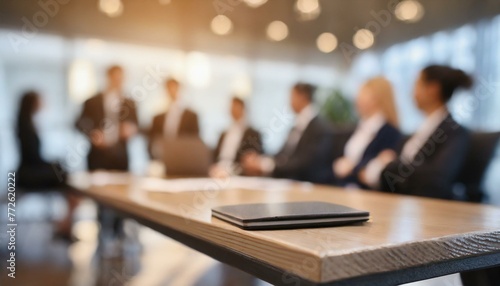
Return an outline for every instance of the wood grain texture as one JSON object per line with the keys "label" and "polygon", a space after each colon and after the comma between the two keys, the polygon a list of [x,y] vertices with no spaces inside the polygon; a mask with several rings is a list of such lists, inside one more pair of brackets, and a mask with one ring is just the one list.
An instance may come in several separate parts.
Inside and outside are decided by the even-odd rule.
{"label": "wood grain texture", "polygon": [[[478,256],[500,253],[500,209],[496,207],[405,196],[366,191],[350,190],[300,183],[293,184],[287,190],[267,191],[236,189],[218,190],[217,185],[223,185],[227,182],[215,180],[200,191],[174,193],[147,192],[141,188],[141,178],[126,176],[120,183],[94,185],[85,173],[71,177],[72,184],[84,194],[124,212],[226,248],[280,269],[287,273],[318,283],[337,281],[368,275],[381,274],[423,266],[442,267],[442,271],[434,269],[433,273],[448,274],[445,263]],[[211,218],[211,208],[216,206],[242,203],[285,202],[290,201],[325,201],[370,211],[371,219],[366,223],[341,227],[264,231],[245,231],[215,218]],[[283,285],[291,277],[283,275]]]}

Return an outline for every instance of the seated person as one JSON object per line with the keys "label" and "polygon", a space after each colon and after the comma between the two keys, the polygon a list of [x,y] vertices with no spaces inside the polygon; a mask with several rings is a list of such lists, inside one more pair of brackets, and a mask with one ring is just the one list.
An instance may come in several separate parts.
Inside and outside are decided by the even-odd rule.
{"label": "seated person", "polygon": [[366,184],[376,187],[380,187],[383,191],[436,198],[447,199],[453,199],[452,187],[462,167],[468,146],[469,137],[467,131],[454,120],[448,111],[446,104],[452,97],[457,88],[470,88],[472,84],[472,79],[462,71],[445,66],[433,65],[423,69],[416,83],[414,97],[418,108],[425,114],[426,118],[424,122],[417,131],[402,147],[399,154],[391,150],[384,151],[367,166],[366,173],[362,174],[362,179]]}
{"label": "seated person", "polygon": [[386,149],[390,149],[394,150],[400,139],[401,135],[398,129],[398,120],[395,106],[392,86],[389,81],[382,77],[378,77],[370,80],[365,83],[360,90],[356,102],[356,107],[361,119],[354,133],[347,142],[344,151],[344,156],[336,160],[333,165],[333,170],[336,180],[336,184],[345,186],[351,184],[366,188],[364,184],[359,181],[359,174],[371,160],[378,156],[380,152]]}
{"label": "seated person", "polygon": [[[39,137],[37,129],[32,119],[42,106],[40,97],[37,93],[32,91],[24,94],[21,101],[17,124],[17,135],[20,148],[20,164],[16,173],[16,182],[18,187],[22,188],[28,192],[44,192],[68,189],[69,187],[66,183],[67,175],[58,162],[48,162],[43,159],[41,155],[41,141]],[[67,193],[65,194],[68,206],[68,211],[65,217],[58,223],[55,235],[68,240],[72,240],[71,233],[72,221],[73,213],[77,206],[78,200],[76,196]]]}
{"label": "seated person", "polygon": [[259,155],[255,153],[249,153],[244,156],[242,166],[245,173],[252,175],[268,175],[277,178],[285,178],[318,183],[327,183],[331,179],[332,149],[332,140],[333,134],[331,128],[324,120],[319,117],[317,112],[313,105],[313,96],[315,89],[311,84],[299,83],[292,88],[291,95],[291,105],[292,109],[296,115],[294,126],[290,132],[286,142],[279,153],[272,158]]}
{"label": "seated person", "polygon": [[260,133],[247,124],[245,113],[245,103],[241,98],[234,97],[231,102],[231,115],[233,122],[231,126],[224,132],[221,135],[214,153],[214,161],[216,162],[212,167],[210,173],[214,175],[219,172],[226,172],[240,174],[244,174],[240,168],[242,158],[245,153],[250,152],[254,152],[258,154],[262,154],[263,150],[261,137]]}

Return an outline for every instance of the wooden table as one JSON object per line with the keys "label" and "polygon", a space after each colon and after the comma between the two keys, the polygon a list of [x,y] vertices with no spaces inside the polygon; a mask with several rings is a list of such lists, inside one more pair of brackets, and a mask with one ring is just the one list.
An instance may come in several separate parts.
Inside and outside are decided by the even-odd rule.
{"label": "wooden table", "polygon": [[[115,182],[94,184],[85,174],[72,176],[71,183],[80,193],[116,210],[129,217],[215,259],[241,269],[271,283],[281,285],[391,285],[421,280],[454,273],[500,265],[500,208],[489,206],[364,191],[350,190],[295,182],[285,189],[269,191],[227,188],[219,191],[218,186],[227,186],[228,181],[214,180],[202,190],[177,193],[150,192],[142,189],[142,178],[126,176]],[[243,203],[286,202],[290,201],[326,201],[370,211],[372,217],[367,223],[341,227],[264,231],[245,231],[215,218],[211,217],[211,208],[216,206]]]}

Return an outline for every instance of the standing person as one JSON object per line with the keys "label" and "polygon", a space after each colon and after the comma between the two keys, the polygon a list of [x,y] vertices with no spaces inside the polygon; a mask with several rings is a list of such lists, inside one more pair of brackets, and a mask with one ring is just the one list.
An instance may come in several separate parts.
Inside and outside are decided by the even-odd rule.
{"label": "standing person", "polygon": [[238,174],[244,170],[239,170],[243,156],[247,153],[254,152],[257,154],[263,154],[263,149],[262,142],[260,133],[249,125],[246,119],[245,101],[237,97],[233,97],[231,101],[231,108],[230,112],[233,121],[229,128],[221,134],[216,148],[214,154],[214,158],[216,163],[211,169],[211,175],[220,171],[235,170]]}
{"label": "standing person", "polygon": [[318,183],[326,183],[331,180],[332,152],[333,137],[332,131],[326,122],[318,116],[318,113],[313,105],[313,96],[316,88],[310,84],[304,83],[298,83],[292,88],[290,96],[290,101],[292,109],[296,115],[295,122],[283,147],[273,158],[259,155],[255,153],[250,153],[244,156],[242,165],[245,173],[255,175],[268,175],[277,178],[285,178]]}
{"label": "standing person", "polygon": [[468,132],[453,119],[446,106],[458,88],[470,88],[473,80],[461,70],[439,65],[431,65],[422,70],[415,86],[414,98],[417,106],[425,115],[425,120],[414,135],[403,145],[399,153],[389,150],[382,152],[367,168],[364,180],[369,185],[379,185],[382,190],[389,192],[444,199],[453,199],[452,187],[462,167],[468,146],[469,136]]}
{"label": "standing person", "polygon": [[180,137],[188,136],[199,137],[199,132],[198,117],[196,113],[190,109],[186,107],[179,93],[180,84],[176,79],[170,78],[165,81],[165,87],[170,100],[170,105],[168,111],[154,117],[149,133],[149,141],[148,148],[151,156],[156,159],[162,159],[162,143],[164,139],[174,139]]}
{"label": "standing person", "polygon": [[[138,127],[136,108],[134,101],[125,97],[123,89],[124,74],[123,70],[120,66],[114,65],[107,69],[107,86],[105,90],[87,100],[84,104],[82,112],[76,124],[77,128],[88,137],[91,143],[91,147],[87,159],[89,172],[100,169],[107,170],[128,171],[129,163],[129,159],[127,149],[129,139],[137,133]],[[120,240],[124,238],[123,227],[123,220],[112,211],[104,208],[100,206],[98,212],[98,219],[103,230],[110,231],[112,236]],[[103,239],[102,231],[99,238]],[[113,253],[120,251],[112,249]]]}
{"label": "standing person", "polygon": [[344,151],[344,156],[336,160],[333,165],[333,171],[338,185],[347,185],[354,184],[360,187],[366,188],[359,178],[367,164],[372,160],[377,157],[380,152],[387,149],[395,150],[397,144],[401,138],[401,134],[398,129],[398,118],[394,100],[393,90],[389,81],[382,77],[377,77],[367,81],[360,90],[356,100],[356,108],[361,119],[355,131],[346,144]]}
{"label": "standing person", "polygon": [[133,100],[125,98],[123,88],[124,73],[122,67],[114,65],[107,69],[107,86],[105,90],[85,101],[82,112],[76,124],[77,128],[88,137],[91,143],[91,147],[87,157],[88,169],[93,170],[101,169],[112,170],[127,171],[129,166],[127,150],[127,146],[129,139],[137,133],[138,123],[135,104]]}
{"label": "standing person", "polygon": [[[38,93],[31,91],[24,94],[22,97],[18,115],[16,133],[18,139],[20,155],[20,164],[16,173],[17,179],[17,186],[22,188],[29,192],[44,192],[56,190],[66,190],[70,188],[66,183],[66,172],[62,171],[60,164],[56,162],[49,162],[43,159],[41,153],[41,141],[36,127],[33,121],[33,117],[42,107],[42,102]],[[67,240],[73,240],[71,233],[73,214],[78,204],[78,197],[69,193],[65,193],[68,209],[65,217],[58,224],[54,235]]]}

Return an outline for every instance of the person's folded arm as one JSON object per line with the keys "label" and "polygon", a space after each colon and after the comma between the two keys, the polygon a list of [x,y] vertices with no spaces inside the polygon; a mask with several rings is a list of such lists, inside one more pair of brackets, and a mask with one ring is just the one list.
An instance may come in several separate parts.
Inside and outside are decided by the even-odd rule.
{"label": "person's folded arm", "polygon": [[433,153],[427,154],[419,152],[411,164],[405,164],[400,160],[395,161],[387,166],[382,173],[381,180],[384,186],[384,190],[399,193],[410,193],[418,192],[418,194],[430,197],[450,198],[452,194],[446,193],[450,191],[450,186],[456,179],[462,167],[465,156],[468,146],[468,133],[464,130],[457,130],[449,135],[445,141],[437,145]]}

